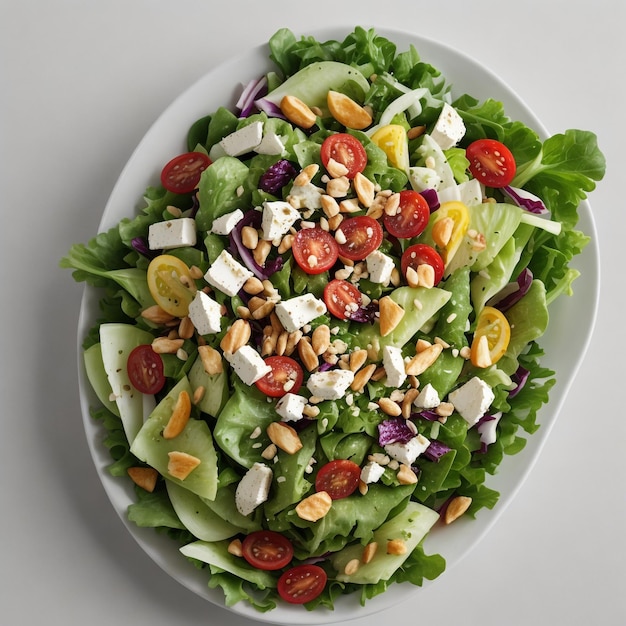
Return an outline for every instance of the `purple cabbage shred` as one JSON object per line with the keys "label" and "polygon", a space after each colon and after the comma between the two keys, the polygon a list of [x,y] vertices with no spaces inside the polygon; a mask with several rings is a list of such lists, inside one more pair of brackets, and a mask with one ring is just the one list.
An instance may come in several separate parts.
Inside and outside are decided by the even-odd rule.
{"label": "purple cabbage shred", "polygon": [[378,424],[379,438],[379,445],[384,446],[393,443],[406,443],[414,437],[415,437],[415,432],[408,426],[407,421],[403,418],[390,418]]}
{"label": "purple cabbage shred", "polygon": [[440,205],[438,194],[436,190],[431,188],[421,191],[420,193],[424,198],[428,204],[431,212],[432,213],[438,209]]}
{"label": "purple cabbage shred", "polygon": [[425,457],[432,461],[438,461],[444,455],[452,449],[444,443],[438,440],[431,440],[430,444],[423,454]]}
{"label": "purple cabbage shred", "polygon": [[270,100],[266,98],[262,97],[254,101],[254,105],[261,111],[265,113],[270,117],[274,117],[282,119],[286,119],[279,106]]}
{"label": "purple cabbage shred", "polygon": [[294,165],[289,161],[285,159],[281,159],[269,167],[261,176],[258,184],[258,188],[273,195],[278,195],[282,188],[295,178],[297,171]]}
{"label": "purple cabbage shred", "polygon": [[511,398],[516,396],[523,388],[527,382],[530,374],[529,370],[521,366],[519,366],[517,370],[511,377],[512,381],[516,383],[516,387],[509,392],[509,397]]}
{"label": "purple cabbage shred", "polygon": [[236,104],[236,106],[240,111],[240,117],[247,117],[256,111],[257,109],[255,102],[259,97],[264,97],[267,93],[267,79],[265,75],[259,79],[251,80],[245,87],[239,99]]}
{"label": "purple cabbage shred", "polygon": [[236,254],[240,257],[244,264],[255,276],[261,280],[269,279],[273,274],[281,269],[283,264],[282,257],[267,261],[264,268],[255,261],[251,250],[243,245],[241,233],[243,228],[249,225],[258,229],[261,226],[262,216],[260,212],[255,210],[249,210],[231,232],[229,236],[231,253]]}
{"label": "purple cabbage shred", "polygon": [[441,416],[434,411],[426,409],[420,412],[416,412],[411,414],[410,419],[416,419],[420,418],[425,419],[428,421],[437,421]]}
{"label": "purple cabbage shred", "polygon": [[150,259],[154,258],[157,254],[157,252],[149,249],[146,240],[142,237],[136,237],[131,240],[131,245],[134,250],[140,254]]}
{"label": "purple cabbage shred", "polygon": [[514,202],[517,206],[535,214],[543,214],[548,212],[548,211],[542,200],[538,197],[525,190],[515,187],[509,186],[502,187],[502,189]]}
{"label": "purple cabbage shred", "polygon": [[497,294],[489,300],[487,304],[496,308],[502,312],[506,311],[519,301],[528,291],[533,281],[533,274],[528,268],[524,268],[515,281],[510,283],[506,286]]}
{"label": "purple cabbage shred", "polygon": [[362,306],[348,316],[351,321],[363,323],[373,323],[376,319],[376,314],[379,308],[373,303],[371,301],[368,305]]}

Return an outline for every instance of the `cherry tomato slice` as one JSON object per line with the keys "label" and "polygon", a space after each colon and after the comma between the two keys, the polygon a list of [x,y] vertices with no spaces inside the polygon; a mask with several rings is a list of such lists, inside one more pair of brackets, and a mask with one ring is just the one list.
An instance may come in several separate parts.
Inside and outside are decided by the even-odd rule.
{"label": "cherry tomato slice", "polygon": [[401,269],[404,276],[406,276],[406,270],[410,267],[416,270],[419,265],[423,263],[429,264],[433,267],[435,275],[434,282],[435,285],[439,283],[443,277],[444,271],[444,262],[438,252],[432,247],[426,244],[414,244],[405,250],[401,258]]}
{"label": "cherry tomato slice", "polygon": [[328,493],[333,500],[341,499],[350,495],[357,489],[360,477],[361,470],[359,466],[352,461],[345,459],[335,459],[322,466],[318,472],[315,483],[316,491],[324,491]]}
{"label": "cherry tomato slice", "polygon": [[161,356],[152,349],[151,345],[147,344],[143,344],[134,348],[130,353],[127,360],[127,370],[130,382],[137,390],[144,394],[148,394],[152,395],[158,393],[164,387],[166,380],[164,373],[164,366]]}
{"label": "cherry tomato slice", "polygon": [[326,138],[322,143],[320,157],[325,168],[327,166],[331,158],[336,161],[342,164],[348,169],[347,178],[351,179],[355,177],[357,173],[362,172],[367,164],[367,155],[365,149],[359,140],[355,137],[347,133],[336,133]]}
{"label": "cherry tomato slice", "polygon": [[383,231],[380,223],[371,217],[367,216],[357,216],[343,221],[337,230],[335,238],[337,239],[337,233],[341,233],[346,243],[339,243],[339,255],[348,259],[355,261],[359,261],[365,259],[368,255],[379,247],[383,238]]}
{"label": "cherry tomato slice", "polygon": [[161,173],[161,183],[166,190],[176,193],[183,194],[192,192],[197,186],[200,180],[201,174],[211,163],[210,157],[200,152],[188,152],[176,156],[165,165]]}
{"label": "cherry tomato slice", "polygon": [[312,228],[304,228],[297,232],[292,243],[292,250],[295,260],[302,270],[308,274],[319,274],[330,269],[336,262],[338,257],[339,251],[335,238],[328,232],[317,226]]}
{"label": "cherry tomato slice", "polygon": [[470,360],[475,367],[488,367],[497,362],[506,352],[510,341],[511,331],[508,320],[500,310],[487,306],[482,309],[478,317],[470,354]]}
{"label": "cherry tomato slice", "polygon": [[466,149],[466,156],[470,163],[469,169],[473,176],[487,187],[499,188],[510,184],[516,173],[516,163],[511,151],[502,143],[493,139],[482,139],[472,142]]}
{"label": "cherry tomato slice", "polygon": [[176,317],[183,317],[188,314],[189,306],[196,293],[186,286],[194,283],[188,266],[180,259],[172,255],[165,254],[155,257],[150,263],[147,270],[147,281],[149,290],[156,303],[166,312]]}
{"label": "cherry tomato slice", "polygon": [[412,190],[403,190],[399,193],[400,199],[399,207],[396,214],[392,215],[385,214],[383,221],[386,230],[393,236],[397,238],[411,238],[416,237],[423,232],[429,222],[430,216],[430,208],[424,197],[416,191]]}
{"label": "cherry tomato slice", "polygon": [[303,604],[316,598],[321,594],[325,587],[327,580],[327,574],[320,566],[311,564],[304,564],[292,568],[284,572],[280,577],[277,584],[277,590],[282,599],[291,604]]}
{"label": "cherry tomato slice", "polygon": [[355,311],[359,309],[362,303],[362,294],[355,285],[345,280],[337,279],[333,279],[324,288],[323,298],[329,312],[334,316],[340,319],[348,319]]}
{"label": "cherry tomato slice", "polygon": [[290,357],[277,355],[265,358],[265,363],[271,367],[273,370],[254,383],[261,392],[270,397],[283,397],[287,392],[297,393],[303,382],[303,370],[299,363]]}
{"label": "cherry tomato slice", "polygon": [[242,543],[242,552],[243,556],[248,563],[254,567],[264,570],[276,570],[286,566],[290,563],[293,557],[293,546],[289,539],[277,532],[268,530],[259,530],[251,533],[245,537]]}

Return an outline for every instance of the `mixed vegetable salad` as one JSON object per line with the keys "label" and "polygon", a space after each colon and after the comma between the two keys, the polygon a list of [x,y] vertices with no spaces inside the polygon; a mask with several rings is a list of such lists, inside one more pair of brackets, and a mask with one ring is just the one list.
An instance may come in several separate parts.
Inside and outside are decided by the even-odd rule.
{"label": "mixed vegetable salad", "polygon": [[590,239],[577,229],[577,207],[604,174],[604,159],[591,132],[571,130],[542,141],[535,131],[507,117],[501,102],[451,93],[451,84],[412,47],[405,51],[374,31],[358,27],[342,41],[318,41],[281,28],[268,42],[274,69],[245,86],[235,108],[222,107],[190,125],[186,151],[164,164],[160,185],[147,188],[143,210],[85,244],[75,244],[61,263],[77,280],[102,289],[100,317],[84,341],[84,369],[101,404],[92,408],[92,417],[102,423],[113,460],[109,472],[135,481],[136,501],[127,508],[130,521],[168,533],[191,562],[206,571],[209,587],[222,587],[227,606],[244,600],[264,612],[283,602],[332,608],[338,595],[357,592],[362,603],[400,581],[420,585],[444,571],[444,557],[425,553],[423,539],[434,525],[444,526],[496,504],[499,494],[484,484],[507,455],[518,453],[538,426],[536,417],[556,379],[541,363],[542,349],[537,342],[548,326],[550,303],[570,291],[578,272],[569,265]]}

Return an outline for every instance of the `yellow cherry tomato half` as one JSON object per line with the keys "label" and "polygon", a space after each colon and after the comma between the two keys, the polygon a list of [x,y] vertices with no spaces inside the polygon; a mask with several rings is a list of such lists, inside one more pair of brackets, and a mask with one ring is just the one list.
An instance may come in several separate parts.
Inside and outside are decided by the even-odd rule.
{"label": "yellow cherry tomato half", "polygon": [[[459,201],[449,201],[441,204],[439,208],[433,215],[434,219],[433,226],[433,237],[443,260],[447,266],[459,248],[468,229],[470,221],[470,216],[469,211],[466,205]],[[442,220],[446,220],[452,224],[451,232],[445,236],[442,241],[437,234],[439,230],[444,230]]]}
{"label": "yellow cherry tomato half", "polygon": [[172,255],[164,254],[154,258],[148,266],[147,275],[148,288],[155,301],[164,311],[176,317],[185,317],[189,311],[189,306],[195,295],[195,284],[188,267],[182,260]]}
{"label": "yellow cherry tomato half", "polygon": [[477,367],[485,368],[497,363],[506,352],[510,341],[511,331],[508,320],[500,310],[488,306],[483,308],[478,317],[471,349],[470,359],[472,364]]}
{"label": "yellow cherry tomato half", "polygon": [[395,124],[391,124],[380,127],[371,137],[372,141],[385,152],[391,165],[408,173],[409,165],[409,156],[407,132],[403,126]]}

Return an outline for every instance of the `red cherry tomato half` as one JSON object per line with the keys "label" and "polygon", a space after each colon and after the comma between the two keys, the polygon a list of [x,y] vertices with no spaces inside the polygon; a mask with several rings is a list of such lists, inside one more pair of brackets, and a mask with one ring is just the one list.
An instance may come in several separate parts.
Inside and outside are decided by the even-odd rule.
{"label": "red cherry tomato half", "polygon": [[280,577],[277,584],[277,590],[282,599],[291,604],[303,604],[316,598],[321,594],[325,587],[327,580],[327,574],[320,566],[311,564],[306,564],[294,567],[284,572]]}
{"label": "red cherry tomato half", "polygon": [[254,383],[261,392],[270,397],[283,397],[287,392],[297,393],[303,382],[303,370],[299,363],[290,357],[284,356],[272,356],[265,359],[265,363],[273,369],[270,372]]}
{"label": "red cherry tomato half", "polygon": [[266,530],[262,530],[253,532],[245,537],[242,543],[242,552],[243,556],[248,563],[254,567],[264,570],[275,570],[280,569],[290,563],[293,557],[293,546],[289,539],[277,532]]}
{"label": "red cherry tomato half", "polygon": [[470,144],[466,149],[466,156],[469,161],[469,169],[473,176],[487,187],[499,188],[510,184],[516,173],[516,163],[511,151],[499,141],[491,139],[480,139]]}
{"label": "red cherry tomato half", "polygon": [[164,387],[165,383],[164,368],[161,356],[152,349],[151,345],[147,344],[143,344],[134,348],[129,355],[127,362],[127,371],[131,384],[140,392],[146,394],[156,394]]}
{"label": "red cherry tomato half", "polygon": [[336,133],[326,138],[322,143],[320,156],[324,167],[327,167],[330,159],[342,164],[348,169],[346,176],[350,179],[354,178],[356,174],[363,171],[367,163],[367,155],[365,149],[359,140],[355,137],[347,133]]}
{"label": "red cherry tomato half", "polygon": [[344,220],[337,229],[337,233],[341,233],[346,243],[338,243],[339,255],[348,259],[355,261],[359,261],[365,259],[368,255],[379,247],[383,238],[383,231],[380,223],[371,217],[367,216],[359,216]]}
{"label": "red cherry tomato half", "polygon": [[316,491],[326,491],[333,500],[344,498],[350,495],[357,489],[360,477],[361,469],[357,464],[352,461],[345,459],[337,459],[327,463],[321,467],[317,474],[315,483]]}
{"label": "red cherry tomato half", "polygon": [[427,225],[430,218],[430,208],[424,197],[416,191],[412,190],[404,190],[399,193],[400,198],[399,207],[397,213],[393,215],[389,215],[385,214],[383,221],[386,230],[393,236],[397,238],[411,238],[416,237],[423,232]]}
{"label": "red cherry tomato half", "polygon": [[426,244],[414,244],[405,250],[401,258],[401,269],[404,276],[406,276],[406,270],[411,267],[416,270],[420,264],[427,264],[432,266],[435,274],[434,283],[436,285],[441,281],[444,271],[444,262],[438,252],[432,247]]}
{"label": "red cherry tomato half", "polygon": [[355,285],[345,280],[337,279],[333,279],[324,288],[323,298],[329,312],[334,316],[340,319],[347,319],[362,305],[362,294]]}
{"label": "red cherry tomato half", "polygon": [[337,261],[339,250],[334,237],[328,232],[317,226],[312,228],[304,228],[297,232],[292,243],[292,252],[297,263],[303,271],[309,274],[319,274],[330,269]]}
{"label": "red cherry tomato half", "polygon": [[176,193],[182,194],[189,193],[196,188],[200,180],[201,174],[211,163],[210,157],[200,152],[188,152],[176,156],[165,165],[161,173],[161,183],[166,190]]}

